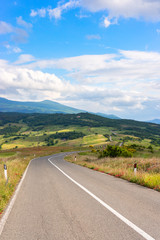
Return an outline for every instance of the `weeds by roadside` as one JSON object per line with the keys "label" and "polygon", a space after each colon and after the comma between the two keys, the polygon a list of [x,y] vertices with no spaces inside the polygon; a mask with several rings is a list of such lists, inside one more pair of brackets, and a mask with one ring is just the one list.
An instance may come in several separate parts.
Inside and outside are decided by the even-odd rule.
{"label": "weeds by roadside", "polygon": [[[120,157],[114,158],[100,158],[100,159],[94,154],[88,152],[88,154],[77,154],[76,160],[75,162],[74,156],[68,156],[67,155],[66,160],[94,170],[98,171],[117,177],[127,180],[134,183],[160,191],[160,158],[142,159],[144,158],[124,158]],[[134,163],[137,163],[137,172],[135,176],[133,169],[134,167]]]}
{"label": "weeds by roadside", "polygon": [[[16,186],[17,185],[25,170],[29,162],[29,158],[23,159],[19,157],[14,158],[12,157],[7,157],[9,158],[5,159],[0,158],[0,214],[2,213],[14,191]],[[6,180],[4,176],[4,172],[3,165],[6,164],[7,166],[8,178],[8,182],[6,185]]]}

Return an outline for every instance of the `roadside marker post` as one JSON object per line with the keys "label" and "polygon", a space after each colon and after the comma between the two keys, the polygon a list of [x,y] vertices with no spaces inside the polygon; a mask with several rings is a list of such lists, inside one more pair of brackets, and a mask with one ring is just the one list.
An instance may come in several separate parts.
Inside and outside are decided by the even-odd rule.
{"label": "roadside marker post", "polygon": [[76,160],[76,155],[75,157],[75,162]]}
{"label": "roadside marker post", "polygon": [[6,181],[6,185],[8,181],[7,170],[7,166],[8,165],[4,164],[4,174]]}
{"label": "roadside marker post", "polygon": [[137,169],[137,163],[135,163],[134,166],[134,174],[136,177]]}

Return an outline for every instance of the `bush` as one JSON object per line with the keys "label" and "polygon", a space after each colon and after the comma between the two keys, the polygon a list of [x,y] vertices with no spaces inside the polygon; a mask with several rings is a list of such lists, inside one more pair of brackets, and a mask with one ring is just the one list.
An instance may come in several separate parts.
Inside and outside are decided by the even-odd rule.
{"label": "bush", "polygon": [[122,156],[123,157],[132,157],[132,155],[133,157],[132,152],[130,152],[127,148],[123,147],[121,147],[113,145],[114,146],[110,145],[107,145],[106,149],[105,149],[102,151],[100,151],[100,157],[118,157]]}

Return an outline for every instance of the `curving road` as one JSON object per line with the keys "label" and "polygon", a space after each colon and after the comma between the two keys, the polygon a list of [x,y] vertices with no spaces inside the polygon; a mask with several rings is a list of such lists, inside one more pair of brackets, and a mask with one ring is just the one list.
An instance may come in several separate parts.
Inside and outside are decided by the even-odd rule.
{"label": "curving road", "polygon": [[69,163],[63,160],[64,156],[69,153],[61,153],[48,157],[44,157],[32,160],[15,202],[1,234],[0,239],[5,240],[78,240],[76,239],[85,240],[113,240],[111,239],[119,240],[160,239],[160,193],[128,182],[117,178]]}

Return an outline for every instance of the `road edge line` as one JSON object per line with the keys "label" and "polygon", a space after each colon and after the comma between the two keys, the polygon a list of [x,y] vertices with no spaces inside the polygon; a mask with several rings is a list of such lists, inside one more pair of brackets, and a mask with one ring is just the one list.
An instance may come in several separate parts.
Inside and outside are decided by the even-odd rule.
{"label": "road edge line", "polygon": [[24,173],[23,174],[22,178],[21,178],[19,183],[18,184],[16,189],[7,207],[4,213],[4,214],[0,220],[0,237],[2,233],[7,220],[12,209],[18,194],[20,190],[22,184],[24,180],[27,173],[29,167],[32,161],[36,159],[37,158],[33,159],[29,162],[29,163]]}
{"label": "road edge line", "polygon": [[95,195],[82,185],[80,184],[72,178],[67,174],[60,168],[50,160],[50,159],[54,157],[49,157],[51,158],[48,158],[48,161],[64,175],[75,184],[83,190],[93,198],[97,201],[108,210],[118,218],[131,228],[144,238],[147,240],[156,240],[140,228],[126,218],[111,207]]}

